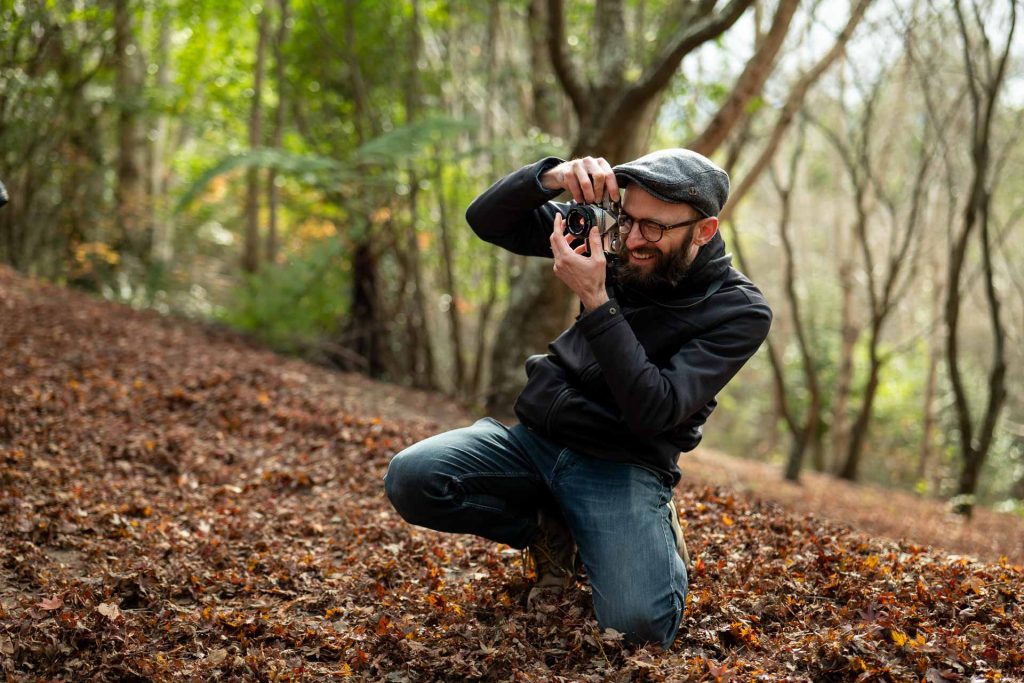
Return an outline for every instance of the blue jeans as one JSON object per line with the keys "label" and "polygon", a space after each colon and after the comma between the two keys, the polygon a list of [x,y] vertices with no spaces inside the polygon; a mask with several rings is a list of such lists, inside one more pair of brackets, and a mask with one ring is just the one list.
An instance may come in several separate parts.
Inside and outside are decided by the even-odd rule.
{"label": "blue jeans", "polygon": [[666,504],[671,499],[671,487],[661,474],[641,466],[592,458],[561,447],[520,424],[509,428],[488,417],[470,426],[433,436],[395,455],[385,478],[385,491],[396,510],[407,522],[445,532],[470,533],[517,548],[525,548],[538,534],[537,511],[544,508],[559,512],[573,535],[592,586],[595,615],[602,628],[614,628],[636,643],[656,642],[668,649],[680,625],[688,586],[687,573],[675,545]]}

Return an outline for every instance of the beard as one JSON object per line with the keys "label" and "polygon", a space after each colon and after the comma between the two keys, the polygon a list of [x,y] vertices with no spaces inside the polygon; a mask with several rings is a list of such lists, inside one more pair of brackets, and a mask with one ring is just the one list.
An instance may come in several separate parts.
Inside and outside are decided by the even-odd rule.
{"label": "beard", "polygon": [[689,273],[691,265],[688,256],[695,232],[691,230],[683,244],[677,249],[666,254],[651,246],[635,251],[653,256],[653,265],[649,267],[637,265],[630,260],[630,255],[633,250],[623,249],[622,262],[618,270],[618,283],[648,291],[666,287],[673,288],[683,281]]}

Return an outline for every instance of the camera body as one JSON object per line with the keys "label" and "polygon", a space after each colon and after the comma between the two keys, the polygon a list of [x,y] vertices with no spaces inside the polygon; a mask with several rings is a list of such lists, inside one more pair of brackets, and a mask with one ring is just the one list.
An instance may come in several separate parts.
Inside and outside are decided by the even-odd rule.
{"label": "camera body", "polygon": [[620,208],[618,203],[607,199],[601,204],[579,204],[575,202],[571,202],[566,218],[567,231],[576,238],[586,240],[592,228],[597,227],[602,239],[602,246],[605,254],[618,257],[623,250],[624,242],[619,221]]}

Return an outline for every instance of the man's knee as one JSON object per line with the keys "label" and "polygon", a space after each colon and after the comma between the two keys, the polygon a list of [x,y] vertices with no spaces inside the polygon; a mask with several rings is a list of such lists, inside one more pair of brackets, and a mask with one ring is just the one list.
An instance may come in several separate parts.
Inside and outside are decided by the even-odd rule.
{"label": "man's knee", "polygon": [[683,600],[675,596],[669,606],[647,606],[636,604],[623,604],[602,610],[606,614],[597,614],[602,628],[611,628],[624,634],[627,641],[637,644],[657,643],[667,650],[674,641],[681,623]]}
{"label": "man's knee", "polygon": [[432,465],[432,459],[417,451],[415,445],[397,454],[390,462],[384,481],[385,492],[392,505],[402,518],[411,524],[423,525],[430,516],[431,502],[437,498],[440,474]]}

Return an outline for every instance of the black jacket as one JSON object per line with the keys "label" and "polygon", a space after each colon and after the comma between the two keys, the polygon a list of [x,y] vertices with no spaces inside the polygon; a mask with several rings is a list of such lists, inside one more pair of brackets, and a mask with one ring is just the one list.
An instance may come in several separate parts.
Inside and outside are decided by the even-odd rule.
{"label": "black jacket", "polygon": [[[549,353],[530,357],[526,364],[528,382],[514,406],[521,423],[560,444],[594,457],[639,464],[660,472],[676,484],[681,476],[676,463],[680,451],[691,451],[700,442],[704,423],[717,404],[716,395],[756,351],[767,336],[773,314],[760,291],[732,266],[719,233],[701,249],[686,279],[675,288],[653,292],[642,292],[617,285],[610,276],[609,302],[585,314],[549,345]],[[510,174],[479,196],[467,209],[467,222],[481,238],[518,254],[552,257],[549,239],[555,212],[567,213],[566,205],[550,201],[558,194],[542,187],[538,176],[562,160],[548,158]]]}

